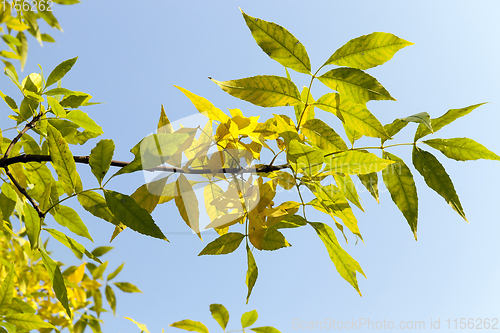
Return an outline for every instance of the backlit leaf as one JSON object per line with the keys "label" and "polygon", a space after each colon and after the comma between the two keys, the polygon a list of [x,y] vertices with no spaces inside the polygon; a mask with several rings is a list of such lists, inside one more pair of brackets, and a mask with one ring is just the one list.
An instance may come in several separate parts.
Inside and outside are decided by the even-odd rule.
{"label": "backlit leaf", "polygon": [[255,76],[236,80],[226,81],[219,81],[212,79],[212,81],[221,87],[226,92],[233,96],[259,106],[266,107],[272,107],[293,105],[302,103],[298,89],[293,82],[285,78],[277,76]]}
{"label": "backlit leaf", "polygon": [[53,329],[57,329],[53,325],[49,323],[44,321],[37,315],[29,313],[21,313],[19,314],[12,314],[5,317],[5,321],[15,325],[17,329],[27,330],[30,331],[36,329],[48,328]]}
{"label": "backlit leaf", "polygon": [[210,306],[210,310],[213,318],[217,321],[224,331],[226,329],[228,321],[229,321],[229,314],[226,308],[221,304],[211,304]]}
{"label": "backlit leaf", "polygon": [[114,152],[115,146],[112,140],[108,139],[106,140],[101,140],[91,151],[89,159],[89,163],[92,172],[95,176],[99,182],[100,185],[105,175],[109,169]]}
{"label": "backlit leaf", "polygon": [[262,240],[262,250],[271,251],[278,250],[278,249],[291,246],[285,238],[282,233],[277,230],[276,228],[266,228],[264,236]]}
{"label": "backlit leaf", "polygon": [[239,246],[245,235],[236,232],[233,232],[222,235],[208,244],[198,255],[214,255],[227,254],[232,252],[236,250]]}
{"label": "backlit leaf", "polygon": [[258,318],[258,314],[256,310],[252,310],[252,311],[247,312],[242,315],[241,320],[242,328],[245,328],[249,326],[253,325]]}
{"label": "backlit leaf", "polygon": [[261,327],[257,327],[251,328],[249,329],[257,333],[281,333],[279,330],[273,327],[269,326],[263,326]]}
{"label": "backlit leaf", "polygon": [[67,206],[59,205],[59,209],[53,213],[54,219],[61,225],[67,228],[74,233],[78,235],[86,238],[93,241],[91,237],[87,228],[75,210]]}
{"label": "backlit leaf", "polygon": [[362,274],[366,277],[358,262],[351,257],[345,250],[341,248],[331,227],[325,224],[317,222],[309,222],[325,245],[331,259],[340,275],[356,289],[361,296],[356,276],[356,271]]}
{"label": "backlit leaf", "polygon": [[377,203],[379,203],[378,184],[378,176],[376,172],[372,172],[374,173],[362,174],[357,175],[360,180],[365,187],[370,193],[377,201]]}
{"label": "backlit leaf", "polygon": [[460,161],[483,159],[496,160],[500,160],[500,156],[492,152],[482,145],[471,139],[467,138],[452,138],[450,139],[432,139],[424,141],[424,143],[442,152],[446,157]]}
{"label": "backlit leaf", "polygon": [[435,157],[430,153],[414,146],[413,153],[413,164],[415,167],[424,178],[427,185],[445,199],[446,202],[463,218],[468,222],[452,182],[445,169]]}
{"label": "backlit leaf", "polygon": [[309,141],[314,145],[329,153],[338,151],[343,150],[349,149],[343,140],[330,126],[319,119],[310,119],[305,122],[301,128],[302,133],[306,136]]}
{"label": "backlit leaf", "polygon": [[70,120],[77,124],[84,129],[97,134],[102,134],[103,132],[102,128],[93,121],[86,113],[79,110],[72,110],[70,113],[69,111],[65,117],[65,118]]}
{"label": "backlit leaf", "polygon": [[109,281],[113,279],[120,273],[123,268],[125,263],[122,263],[118,268],[107,276],[107,281]]}
{"label": "backlit leaf", "polygon": [[171,324],[168,326],[174,327],[188,331],[191,331],[201,333],[209,333],[208,329],[203,323],[186,319],[186,320],[179,321]]}
{"label": "backlit leaf", "polygon": [[118,220],[133,230],[142,234],[157,238],[164,240],[167,240],[163,233],[155,223],[151,216],[144,208],[140,207],[132,197],[113,191],[105,190],[104,195],[109,208]]}
{"label": "backlit leaf", "polygon": [[[455,120],[470,113],[471,111],[486,103],[482,103],[459,109],[451,109],[441,116],[437,118],[431,119],[432,129],[436,132],[443,127],[449,124]],[[415,134],[414,141],[416,141],[425,136],[431,133],[428,127],[421,124],[420,123]]]}
{"label": "backlit leaf", "polygon": [[196,108],[200,113],[206,113],[210,119],[224,123],[228,121],[229,117],[219,109],[214,106],[211,102],[206,99],[191,92],[181,87],[173,85],[180,90],[189,98]]}
{"label": "backlit leaf", "polygon": [[394,155],[384,151],[383,156],[384,158],[395,162],[382,171],[383,180],[390,194],[392,199],[407,220],[416,240],[417,238],[418,201],[416,186],[411,172],[402,159]]}
{"label": "backlit leaf", "polygon": [[106,221],[116,225],[121,222],[113,215],[108,206],[104,197],[97,193],[92,191],[86,191],[78,194],[78,200],[84,209],[88,211],[95,216],[100,218]]}
{"label": "backlit leaf", "polygon": [[8,274],[4,277],[0,285],[0,312],[3,312],[4,309],[8,308],[12,301],[15,290],[14,289],[14,278],[15,280],[14,267],[10,265]]}
{"label": "backlit leaf", "polygon": [[246,304],[247,304],[253,288],[258,277],[258,269],[253,255],[248,245],[247,245],[246,249],[247,253],[247,262],[248,266],[246,276],[246,283],[248,290],[247,296],[246,299]]}
{"label": "backlit leaf", "polygon": [[74,57],[76,58],[69,59],[65,61],[64,61],[55,67],[55,68],[49,75],[46,82],[46,87],[48,87],[55,83],[65,76],[71,69],[75,63],[78,58],[79,57]]}
{"label": "backlit leaf", "polygon": [[80,254],[79,256],[85,255],[89,258],[94,260],[97,262],[101,263],[101,261],[95,256],[87,250],[86,250],[84,246],[80,244],[73,239],[61,232],[57,230],[53,229],[45,229],[44,227],[44,230],[50,233],[54,238],[74,252],[76,252]]}
{"label": "backlit leaf", "polygon": [[379,32],[375,32],[368,35],[364,35],[351,40],[339,49],[329,58],[325,64],[326,65],[334,64],[338,66],[345,66],[365,70],[380,65],[391,59],[396,52],[405,47],[414,44],[389,33]]}
{"label": "backlit leaf", "polygon": [[242,11],[243,16],[253,36],[257,43],[268,56],[286,67],[301,73],[310,74],[311,68],[310,61],[306,52],[305,48],[291,33],[281,26],[272,22],[268,22],[261,19],[255,18],[246,14]]}
{"label": "backlit leaf", "polygon": [[311,147],[301,143],[297,140],[291,140],[287,154],[288,159],[295,170],[302,169],[310,175],[318,172],[320,168],[319,166],[323,163],[324,157],[323,159],[324,154],[321,150],[317,149]]}
{"label": "backlit leaf", "polygon": [[52,160],[52,164],[62,184],[65,191],[69,196],[76,192],[81,192],[83,189],[81,180],[76,170],[76,166],[71,152],[66,141],[64,139],[59,131],[48,122],[47,127],[48,143],[50,155]]}
{"label": "backlit leaf", "polygon": [[197,233],[200,238],[199,221],[199,214],[198,201],[196,196],[191,185],[186,177],[182,173],[176,182],[175,195],[175,202],[179,212],[181,216],[187,225],[191,228],[193,232]]}
{"label": "backlit leaf", "polygon": [[[127,317],[124,317],[124,318],[129,320],[133,322],[133,323],[137,325],[137,326],[141,331],[141,333],[150,333],[147,328],[146,325],[139,323],[131,318]],[[208,331],[206,332],[208,333]]]}
{"label": "backlit leaf", "polygon": [[43,263],[49,274],[53,289],[55,293],[57,298],[62,305],[71,319],[72,316],[71,311],[69,307],[67,292],[63,277],[59,267],[57,263],[49,257],[45,250],[39,249],[43,260]]}
{"label": "backlit leaf", "polygon": [[130,283],[126,282],[117,282],[113,283],[115,285],[121,290],[124,292],[131,293],[142,293],[136,286]]}
{"label": "backlit leaf", "polygon": [[31,245],[31,249],[34,249],[37,245],[40,232],[41,224],[40,218],[38,214],[34,208],[33,208],[29,202],[26,202],[24,206],[23,217],[25,224],[27,230],[26,231],[29,241]]}
{"label": "backlit leaf", "polygon": [[392,161],[380,158],[374,154],[355,150],[349,150],[351,151],[344,152],[329,156],[325,158],[325,165],[326,163],[325,171],[330,171],[338,173],[353,174],[366,174],[381,171],[394,162]]}
{"label": "backlit leaf", "polygon": [[354,204],[361,210],[364,211],[360,202],[360,199],[356,189],[356,187],[352,180],[350,176],[346,174],[345,175],[339,174],[333,174],[334,178],[337,184],[337,186],[347,199]]}
{"label": "backlit leaf", "polygon": [[337,91],[344,97],[355,103],[364,104],[371,100],[395,100],[389,93],[375,78],[364,72],[358,69],[352,68],[346,68],[344,67],[331,70],[317,78],[329,88]]}
{"label": "backlit leaf", "polygon": [[430,115],[426,112],[421,112],[408,117],[402,118],[401,119],[402,121],[407,122],[414,122],[422,124],[427,127],[429,131],[433,133],[433,129],[432,127]]}
{"label": "backlit leaf", "polygon": [[108,285],[106,285],[105,289],[105,293],[106,299],[112,310],[114,315],[116,315],[116,297],[112,288]]}

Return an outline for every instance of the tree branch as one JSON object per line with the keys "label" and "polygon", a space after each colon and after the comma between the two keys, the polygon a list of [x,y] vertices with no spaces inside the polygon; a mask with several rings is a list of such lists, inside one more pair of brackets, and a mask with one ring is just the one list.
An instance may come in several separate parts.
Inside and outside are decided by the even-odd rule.
{"label": "tree branch", "polygon": [[8,166],[5,166],[4,168],[7,175],[19,191],[21,193],[25,196],[32,205],[42,220],[45,216],[45,214],[43,213],[38,205],[32,197],[27,193],[26,189],[19,184],[12,174],[8,168]]}
{"label": "tree branch", "polygon": [[[51,155],[38,155],[25,154],[0,160],[0,167],[5,168],[12,164],[18,163],[41,162],[48,162],[52,161]],[[267,173],[284,169],[290,168],[290,164],[284,164],[280,165],[265,165],[255,168],[222,168],[220,172],[224,173]],[[213,170],[207,169],[192,169],[184,170],[181,168],[163,166],[159,166],[154,168],[144,169],[147,171],[160,171],[176,173],[193,174],[211,174]],[[73,156],[75,163],[89,164],[89,156]],[[112,160],[111,162],[111,166],[120,167],[124,167],[130,164],[132,162],[128,162]]]}

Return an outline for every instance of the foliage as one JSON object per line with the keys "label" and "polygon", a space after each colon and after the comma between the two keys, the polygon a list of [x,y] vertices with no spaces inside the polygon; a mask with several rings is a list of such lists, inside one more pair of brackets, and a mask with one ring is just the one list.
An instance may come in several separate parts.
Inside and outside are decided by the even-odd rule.
{"label": "foliage", "polygon": [[[42,239],[54,239],[72,250],[79,258],[86,257],[99,263],[98,255],[69,237],[70,233],[92,240],[86,225],[74,209],[62,204],[67,200],[80,205],[91,214],[116,226],[111,241],[128,227],[139,233],[163,240],[168,240],[150,215],[157,205],[173,201],[187,227],[200,237],[203,230],[213,228],[220,236],[207,244],[198,255],[216,255],[233,253],[245,241],[248,268],[246,276],[247,303],[259,275],[253,251],[273,251],[291,246],[284,234],[288,228],[312,227],[323,243],[338,272],[361,295],[357,280],[357,272],[364,276],[362,268],[342,247],[333,225],[347,242],[348,238],[363,239],[351,204],[363,210],[355,185],[358,179],[378,202],[378,173],[417,240],[418,198],[412,171],[401,158],[387,151],[391,147],[403,145],[413,146],[412,164],[430,187],[467,220],[451,179],[436,157],[422,148],[422,143],[440,151],[447,157],[460,161],[480,159],[500,160],[499,156],[471,139],[461,138],[419,140],[475,110],[480,104],[450,110],[436,119],[424,112],[396,119],[385,126],[368,109],[367,102],[374,100],[395,100],[384,86],[365,70],[384,64],[399,50],[413,43],[388,33],[377,32],[353,39],[340,48],[314,73],[304,45],[282,26],[241,13],[257,43],[268,56],[285,67],[286,76],[264,75],[224,81],[210,79],[229,95],[262,107],[293,106],[294,118],[284,114],[275,114],[262,121],[257,117],[245,117],[240,109],[231,109],[229,116],[205,98],[177,86],[205,118],[196,126],[176,126],[171,123],[162,107],[156,133],[146,136],[130,150],[135,158],[130,162],[113,161],[115,143],[111,140],[100,140],[87,156],[73,156],[71,145],[83,145],[102,134],[102,130],[82,108],[93,104],[91,95],[62,87],[61,81],[76,63],[77,58],[65,60],[45,78],[42,72],[30,74],[20,81],[14,66],[5,61],[5,73],[19,89],[22,96],[17,100],[0,92],[11,113],[9,117],[16,122],[17,133],[8,138],[2,130],[0,169],[2,180],[0,203],[2,219],[2,279],[0,303],[9,307],[2,315],[2,325],[12,332],[16,329],[68,327],[73,331],[83,331],[85,324],[97,333],[102,301],[101,281],[107,263],[97,265],[89,263],[61,271],[58,264],[51,258]],[[36,19],[49,17],[43,12],[19,11],[13,17],[8,6],[3,10],[0,22],[6,23],[8,33],[1,36],[23,67],[28,49],[22,30],[27,30],[41,41],[43,36],[35,27]],[[107,188],[109,179],[141,170],[149,180],[129,196]],[[410,122],[419,123],[413,142],[386,145]],[[100,187],[85,188],[76,169],[76,163],[88,164]],[[308,76],[310,83],[300,91],[288,73],[289,69]],[[308,220],[306,212],[313,209],[325,213],[333,220],[333,224]],[[333,91],[315,99],[311,94],[315,78]],[[297,193],[297,200],[276,203],[278,188]],[[225,330],[227,312],[222,306],[212,305],[215,318]],[[183,321],[172,325],[201,332],[207,331],[201,323]],[[365,136],[381,142],[373,147],[355,147],[356,141]],[[324,111],[332,113],[339,119],[337,124],[327,124],[316,115]],[[34,289],[27,289],[21,277],[24,271],[32,271]],[[116,305],[113,289],[106,283],[105,294],[114,313]],[[127,283],[114,283],[124,292],[138,292],[137,287]],[[244,315],[243,329],[253,324],[254,312]],[[73,325],[70,316],[92,304]],[[22,227],[16,234],[12,225],[12,219],[20,219]],[[47,227],[54,221],[67,229],[63,232]],[[286,164],[273,164],[280,155],[286,158]],[[273,328],[252,328],[257,332],[273,332]],[[325,66],[343,66],[318,74]],[[44,288],[44,296],[34,293],[35,288]],[[210,221],[205,226],[201,216],[206,213]],[[111,166],[119,169],[107,178]],[[381,149],[381,157],[368,151]],[[14,30],[19,31],[16,38],[9,34]],[[81,297],[76,304],[71,294]],[[49,302],[56,297],[60,304]],[[117,275],[111,272],[107,281]],[[341,129],[347,140],[338,134]],[[50,283],[54,291],[47,291]]]}

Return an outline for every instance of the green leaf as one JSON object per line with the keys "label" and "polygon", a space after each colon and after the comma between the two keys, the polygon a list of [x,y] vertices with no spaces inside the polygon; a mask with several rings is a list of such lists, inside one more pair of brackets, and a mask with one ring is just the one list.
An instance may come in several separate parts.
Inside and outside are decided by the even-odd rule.
{"label": "green leaf", "polygon": [[331,93],[323,96],[317,101],[315,105],[324,110],[334,114],[344,121],[346,126],[353,129],[362,134],[367,136],[381,138],[386,140],[391,138],[386,132],[384,128],[377,118],[363,105],[354,103],[345,98],[341,98],[339,94]]}
{"label": "green leaf", "polygon": [[279,330],[273,327],[269,326],[262,326],[264,327],[259,327],[251,328],[249,329],[257,333],[281,333]]}
{"label": "green leaf", "polygon": [[248,265],[246,276],[246,283],[248,290],[247,296],[246,299],[246,304],[248,304],[249,298],[258,277],[258,268],[255,261],[254,257],[248,245],[247,245],[246,249],[247,253],[247,267]]}
{"label": "green leaf", "polygon": [[136,286],[130,283],[126,282],[117,282],[113,283],[115,285],[121,290],[124,292],[131,293],[142,293]]}
{"label": "green leaf", "polygon": [[[143,332],[148,333],[149,333],[148,329],[147,329],[146,325],[139,323],[136,321],[128,317],[124,317],[124,318],[129,320],[133,322],[133,323],[137,325],[137,326],[141,331],[141,333]],[[208,331],[206,332],[208,333]]]}
{"label": "green leaf", "polygon": [[52,160],[52,164],[62,184],[65,191],[69,196],[76,192],[81,192],[83,189],[81,180],[76,170],[76,166],[71,152],[66,141],[58,130],[49,123],[47,125],[48,144],[50,155]]}
{"label": "green leaf", "polygon": [[364,104],[371,100],[395,100],[389,93],[375,78],[364,72],[358,69],[350,68],[338,68],[327,72],[319,77],[318,78],[320,81],[330,88],[337,91],[344,97],[355,103]]}
{"label": "green leaf", "polygon": [[55,212],[53,214],[54,219],[61,225],[67,228],[71,231],[77,235],[81,236],[93,241],[92,237],[91,237],[87,228],[81,219],[76,211],[69,207],[61,205],[58,205],[59,209]]}
{"label": "green leaf", "polygon": [[305,122],[301,128],[302,132],[313,145],[329,153],[344,150],[348,150],[347,146],[343,140],[330,126],[319,119],[310,119]]}
{"label": "green leaf", "polygon": [[262,242],[262,250],[271,251],[278,250],[278,249],[291,246],[285,238],[284,235],[275,228],[267,228],[263,237]]}
{"label": "green leaf", "polygon": [[113,247],[109,246],[100,246],[96,248],[92,251],[92,254],[97,257],[101,257],[103,255],[107,253],[113,249]]}
{"label": "green leaf", "polygon": [[329,65],[334,64],[338,66],[345,66],[365,70],[380,65],[391,59],[396,52],[405,47],[414,44],[389,33],[379,32],[375,32],[368,35],[364,35],[351,40],[335,52],[327,61],[324,65]]}
{"label": "green leaf", "polygon": [[112,288],[108,285],[106,285],[105,289],[105,293],[106,299],[112,310],[114,315],[116,315],[116,297]]}
{"label": "green leaf", "polygon": [[182,173],[176,182],[175,193],[175,202],[179,212],[181,216],[190,229],[197,234],[201,238],[200,234],[199,225],[199,214],[198,201],[191,185],[186,177]]}
{"label": "green leaf", "polygon": [[360,180],[365,187],[375,199],[379,204],[378,183],[378,177],[376,172],[373,173],[366,174],[362,175],[362,174],[357,175]]}
{"label": "green leaf", "polygon": [[0,314],[5,309],[7,309],[10,305],[12,301],[15,290],[14,287],[14,278],[15,280],[14,267],[10,265],[8,274],[4,277],[0,285]]}
{"label": "green leaf", "polygon": [[127,195],[113,191],[105,190],[104,194],[108,207],[118,220],[133,230],[145,235],[146,235],[164,240],[168,240],[167,239],[159,228],[155,223],[150,214],[143,208],[138,205],[134,199]]}
{"label": "green leaf", "polygon": [[358,226],[356,217],[354,215],[343,193],[334,185],[323,186],[316,184],[308,186],[309,188],[320,202],[326,211],[328,213],[341,218],[345,226],[354,234],[362,239]]}
{"label": "green leaf", "polygon": [[304,47],[291,33],[281,26],[272,22],[268,22],[248,15],[241,11],[248,27],[257,43],[268,56],[286,67],[293,69],[298,72],[306,74],[310,74],[311,66],[309,58]]}
{"label": "green leaf", "polygon": [[50,106],[51,110],[56,116],[57,117],[66,117],[66,111],[54,97],[48,96],[47,99],[48,105]]}
{"label": "green leaf", "polygon": [[239,246],[245,235],[235,232],[230,232],[232,233],[227,233],[219,237],[213,241],[208,244],[198,255],[214,255],[227,254],[232,252],[236,250]]}
{"label": "green leaf", "polygon": [[40,329],[45,328],[56,329],[56,327],[49,323],[44,321],[38,316],[34,314],[28,313],[23,313],[21,314],[14,314],[4,317],[4,320],[10,323],[15,325],[17,329],[28,330]]}
{"label": "green leaf", "polygon": [[405,118],[402,118],[401,121],[408,122],[414,122],[422,124],[427,127],[430,132],[433,133],[433,130],[430,115],[426,112],[421,112]]}
{"label": "green leaf", "polygon": [[74,91],[64,88],[53,88],[53,89],[46,91],[42,94],[50,96],[67,95],[71,95],[75,93]]}
{"label": "green leaf", "polygon": [[249,326],[253,325],[258,318],[258,314],[256,310],[252,310],[252,311],[247,312],[242,315],[241,320],[242,327],[243,329]]}
{"label": "green leaf", "polygon": [[418,201],[416,186],[411,172],[402,159],[394,155],[384,151],[383,156],[384,158],[395,162],[382,171],[383,180],[390,194],[393,201],[406,218],[416,240],[417,240]]}
{"label": "green leaf", "polygon": [[[392,122],[392,123],[384,125],[384,129],[385,129],[389,137],[392,137],[401,131],[408,123],[398,118]],[[384,139],[383,138],[382,143],[386,141],[386,139]]]}
{"label": "green leaf", "polygon": [[178,88],[182,92],[189,98],[196,108],[200,113],[207,113],[208,118],[214,120],[224,123],[228,121],[229,117],[218,108],[215,107],[211,102],[206,99],[191,92],[181,87],[174,85],[174,87]]}
{"label": "green leaf", "polygon": [[360,199],[356,189],[356,187],[349,175],[333,174],[334,178],[337,184],[337,186],[347,199],[354,204],[361,210],[364,211],[364,210],[360,202]]}
{"label": "green leaf", "polygon": [[[314,106],[315,101],[311,93],[308,88],[304,86],[301,93],[301,99],[303,104],[294,105],[294,109],[297,121],[297,124],[300,124],[300,128],[307,120],[314,119],[315,115]],[[307,108],[305,107],[307,102]]]}
{"label": "green leaf", "polygon": [[65,117],[65,118],[70,120],[86,130],[90,131],[90,132],[98,134],[102,134],[103,132],[102,128],[93,121],[86,113],[79,110],[72,110],[70,113],[69,111]]}
{"label": "green leaf", "polygon": [[463,218],[468,222],[452,182],[445,169],[435,157],[430,153],[414,146],[413,153],[413,164],[415,167],[424,178],[427,185],[445,199],[446,202]]}
{"label": "green leaf", "polygon": [[109,281],[113,279],[120,273],[123,268],[125,263],[122,263],[118,268],[107,276],[107,281]]}
{"label": "green leaf", "polygon": [[340,275],[356,289],[361,296],[356,276],[356,271],[360,272],[366,279],[366,277],[358,262],[351,257],[345,250],[341,248],[331,227],[325,224],[317,222],[309,222],[325,245],[331,259]]}
{"label": "green leaf", "polygon": [[324,160],[324,153],[320,149],[316,149],[301,143],[297,140],[291,140],[289,146],[287,153],[287,157],[295,171],[302,169],[309,175],[313,175],[319,171]]}
{"label": "green leaf", "polygon": [[282,219],[276,224],[271,226],[271,227],[276,229],[287,228],[294,228],[302,226],[306,226],[307,222],[302,216],[298,215],[290,215],[286,216]]}
{"label": "green leaf", "polygon": [[272,107],[294,105],[302,103],[298,89],[293,82],[285,78],[278,76],[255,76],[252,77],[228,81],[219,81],[212,79],[211,80],[222,88],[226,92],[233,96],[259,106],[266,107]]}
{"label": "green leaf", "polygon": [[33,250],[36,246],[37,248],[38,240],[41,228],[41,223],[39,215],[29,202],[25,202],[23,213],[23,219],[27,230],[26,230],[31,247]]}
{"label": "green leaf", "polygon": [[101,185],[104,177],[109,169],[114,152],[115,146],[112,140],[109,139],[105,140],[101,140],[91,151],[89,159],[89,164],[93,173],[97,179],[100,185]]}
{"label": "green leaf", "polygon": [[452,138],[450,139],[432,139],[424,141],[424,143],[442,152],[446,157],[460,161],[483,159],[496,160],[500,160],[500,156],[487,149],[487,148],[473,140],[468,138]]}
{"label": "green leaf", "polygon": [[210,310],[213,318],[217,321],[224,331],[226,329],[228,321],[229,321],[229,314],[226,308],[221,304],[211,304],[210,306]]}
{"label": "green leaf", "polygon": [[97,193],[92,191],[86,191],[78,194],[78,200],[84,209],[88,211],[95,216],[113,224],[117,225],[121,222],[113,215],[108,206],[104,197]]}
{"label": "green leaf", "polygon": [[[105,261],[105,262],[101,264],[97,267],[92,270],[91,272],[94,280],[102,279],[103,274],[107,267],[108,263],[108,261]],[[99,295],[101,296],[100,293]]]}
{"label": "green leaf", "polygon": [[56,66],[54,70],[50,73],[48,78],[46,82],[46,87],[48,87],[55,83],[65,76],[71,69],[75,63],[78,58],[79,57],[74,57],[76,58],[69,59],[63,62]]}
{"label": "green leaf", "polygon": [[329,156],[325,158],[325,165],[326,163],[325,171],[329,171],[333,173],[356,174],[366,174],[381,171],[394,162],[392,161],[380,158],[372,153],[355,150],[348,151]]}
{"label": "green leaf", "polygon": [[55,293],[57,298],[60,302],[66,311],[70,318],[72,317],[71,311],[69,307],[67,292],[63,277],[59,267],[57,263],[51,259],[48,255],[44,250],[40,248],[39,250],[41,254],[44,266],[46,267],[48,273]]}
{"label": "green leaf", "polygon": [[209,333],[208,329],[203,323],[186,319],[186,320],[179,321],[171,324],[168,326],[174,327],[188,331],[191,331],[201,333]]}
{"label": "green leaf", "polygon": [[[431,119],[432,129],[436,132],[443,127],[449,124],[455,120],[468,114],[472,111],[485,103],[481,103],[460,109],[451,109],[439,118]],[[431,133],[428,127],[420,124],[417,129],[415,134],[414,141],[416,141],[425,136]]]}
{"label": "green leaf", "polygon": [[95,256],[87,250],[86,250],[84,246],[80,244],[73,239],[61,232],[57,230],[53,229],[48,229],[44,228],[43,230],[44,230],[50,233],[54,238],[74,252],[79,253],[79,257],[80,259],[82,255],[86,255],[89,258],[96,261],[96,262],[101,263],[101,261]]}

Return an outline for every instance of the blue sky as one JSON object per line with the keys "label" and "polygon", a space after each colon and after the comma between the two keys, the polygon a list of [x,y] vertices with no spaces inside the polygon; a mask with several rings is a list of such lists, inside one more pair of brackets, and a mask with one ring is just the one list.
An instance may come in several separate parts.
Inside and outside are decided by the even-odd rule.
{"label": "blue sky", "polygon": [[[498,57],[499,3],[495,1],[212,1],[86,1],[74,6],[55,6],[55,14],[65,32],[53,32],[57,43],[40,46],[32,39],[25,74],[39,70],[37,64],[42,65],[46,74],[63,60],[78,56],[77,63],[63,81],[64,87],[89,93],[102,104],[84,109],[105,129],[103,137],[115,140],[115,160],[131,160],[130,148],[155,129],[162,103],[171,121],[197,113],[186,97],[172,85],[178,85],[207,98],[221,109],[240,108],[246,116],[260,115],[262,120],[275,113],[293,115],[293,108],[263,109],[231,97],[206,78],[226,80],[266,74],[285,76],[283,67],[264,54],[254,41],[239,11],[239,6],[249,15],[280,24],[294,34],[306,47],[314,70],[338,48],[353,38],[376,31],[389,32],[416,44],[400,50],[390,62],[367,71],[379,80],[397,101],[369,102],[368,107],[383,123],[424,111],[437,118],[449,109],[490,102],[436,133],[433,138],[469,137],[500,154],[500,143],[498,134],[500,91]],[[366,192],[361,197],[366,212],[355,211],[364,241],[355,244],[353,236],[344,248],[359,262],[368,278],[358,277],[363,298],[338,275],[322,243],[310,227],[284,232],[292,247],[273,252],[255,252],[259,277],[249,303],[245,305],[246,254],[243,247],[227,256],[196,256],[216,233],[206,233],[202,242],[186,230],[173,202],[158,207],[152,215],[171,242],[167,243],[126,230],[111,245],[116,248],[104,257],[112,269],[125,261],[125,267],[117,280],[135,283],[144,294],[118,294],[118,317],[103,313],[103,332],[135,332],[135,326],[121,317],[128,316],[147,325],[151,332],[173,332],[181,330],[166,327],[172,322],[186,318],[203,321],[213,333],[219,330],[208,309],[211,303],[224,303],[231,315],[229,329],[237,329],[242,312],[258,309],[258,326],[272,325],[284,332],[321,331],[326,329],[296,329],[316,322],[347,321],[364,319],[374,321],[424,321],[428,332],[431,320],[440,319],[442,330],[456,318],[500,318],[500,279],[498,204],[498,161],[455,162],[426,146],[439,160],[451,176],[470,223],[466,223],[441,197],[427,187],[418,173],[412,168],[419,196],[418,242],[414,241],[410,228],[380,182],[381,203],[377,204]],[[82,211],[81,216],[88,225],[96,244],[83,243],[89,248],[107,244],[114,227]],[[142,184],[142,174],[121,176],[110,182],[110,188],[129,194]],[[395,142],[411,142],[416,126],[411,123],[396,137]],[[97,185],[88,168],[80,166],[85,188]],[[54,245],[54,258],[66,262],[71,260],[72,254]],[[389,150],[411,164],[409,146]],[[87,155],[97,140],[74,150],[74,155]],[[292,78],[299,87],[309,83],[306,76],[292,72]],[[316,81],[311,92],[316,99],[328,90]],[[331,223],[326,215],[308,213],[309,220]],[[6,76],[0,82],[4,93],[14,90]],[[335,119],[318,110],[316,115],[334,126]],[[6,107],[0,106],[2,124],[6,119]],[[363,140],[360,145],[378,144],[378,140]]]}

